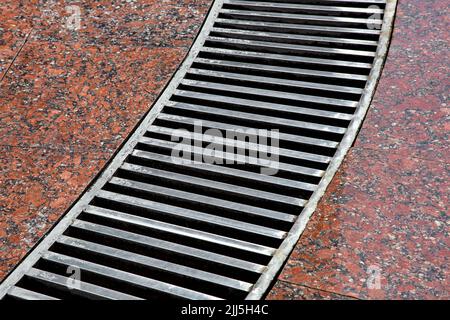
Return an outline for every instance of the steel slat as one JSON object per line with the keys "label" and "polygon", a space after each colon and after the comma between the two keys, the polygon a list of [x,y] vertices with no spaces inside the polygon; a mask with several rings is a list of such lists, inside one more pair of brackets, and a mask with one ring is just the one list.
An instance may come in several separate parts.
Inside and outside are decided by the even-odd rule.
{"label": "steel slat", "polygon": [[219,300],[220,298],[181,287],[177,286],[153,279],[141,276],[109,267],[61,254],[48,251],[43,254],[42,259],[56,263],[68,265],[79,268],[82,271],[87,271],[107,277],[115,279],[129,283],[139,287],[143,287],[151,290],[158,291],[162,293],[168,293],[174,296],[187,299],[214,300]]}
{"label": "steel slat", "polygon": [[124,213],[117,211],[89,205],[84,211],[85,212],[92,215],[144,227],[150,229],[161,231],[203,241],[241,250],[268,256],[272,256],[275,250],[272,248],[261,245],[248,242],[241,240],[223,236],[198,230],[159,221],[153,219],[145,218]]}

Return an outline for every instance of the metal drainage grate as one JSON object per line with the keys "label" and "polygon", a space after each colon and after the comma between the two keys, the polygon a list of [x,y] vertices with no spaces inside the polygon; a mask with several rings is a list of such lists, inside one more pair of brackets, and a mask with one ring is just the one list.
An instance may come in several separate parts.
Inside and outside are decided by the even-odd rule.
{"label": "metal drainage grate", "polygon": [[[225,0],[215,2],[201,32],[188,57],[152,110],[102,175],[47,236],[3,283],[0,289],[0,297],[24,299],[63,299],[68,298],[147,299],[168,297],[194,299],[260,298],[298,238],[314,207],[354,138],[368,105],[385,54],[396,1],[292,0],[261,1]],[[259,164],[232,165],[173,163],[170,152],[176,144],[170,139],[176,129],[192,130],[199,120],[205,130],[279,129],[279,169],[276,175],[262,175]],[[193,154],[203,154],[206,142],[216,138],[206,134],[194,138],[199,145],[192,150]],[[218,142],[227,146],[244,147],[224,137]],[[224,152],[215,154],[216,159],[228,159],[234,154]],[[249,143],[245,147],[255,151],[260,145]],[[72,281],[78,270],[82,282]]]}

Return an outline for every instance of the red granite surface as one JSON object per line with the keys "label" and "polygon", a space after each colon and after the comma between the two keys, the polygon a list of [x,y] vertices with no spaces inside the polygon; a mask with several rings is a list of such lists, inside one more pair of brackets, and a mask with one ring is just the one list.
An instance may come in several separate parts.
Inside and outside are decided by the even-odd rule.
{"label": "red granite surface", "polygon": [[185,56],[211,4],[211,0],[138,0],[116,1],[108,0],[69,2],[81,8],[81,27],[78,31],[66,28],[67,19],[71,14],[63,1],[7,0],[0,3],[0,138],[0,280],[14,267],[27,252],[80,195],[146,112]]}
{"label": "red granite surface", "polygon": [[450,64],[448,60],[449,34],[448,2],[443,0],[399,0],[392,42],[385,67],[372,104],[358,139],[332,182],[267,299],[328,299],[333,298],[386,299],[450,299],[449,271],[450,247],[449,233],[450,153],[448,141],[450,128],[448,98]]}

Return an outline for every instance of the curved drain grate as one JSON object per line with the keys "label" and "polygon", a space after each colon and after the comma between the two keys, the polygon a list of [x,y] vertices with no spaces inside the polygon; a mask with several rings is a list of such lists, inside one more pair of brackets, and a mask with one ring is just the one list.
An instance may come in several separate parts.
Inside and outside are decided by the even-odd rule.
{"label": "curved drain grate", "polygon": [[[149,114],[102,175],[48,235],[0,286],[0,297],[24,299],[60,299],[76,297],[116,299],[145,299],[169,297],[193,299],[260,298],[298,238],[317,201],[354,138],[368,105],[385,54],[396,1],[362,0],[289,0],[263,1],[225,0],[215,2],[206,22],[187,59]],[[257,133],[277,128],[278,160],[275,174],[262,174],[263,165],[252,158],[262,145]],[[174,161],[172,151],[181,145],[171,139],[174,134],[195,144],[190,155],[203,156],[210,142],[227,147],[213,155],[213,161],[226,161],[224,165]],[[246,164],[226,162],[235,159],[235,150],[246,150]],[[245,132],[249,141],[236,141],[224,132]],[[191,135],[201,124],[201,135]]]}

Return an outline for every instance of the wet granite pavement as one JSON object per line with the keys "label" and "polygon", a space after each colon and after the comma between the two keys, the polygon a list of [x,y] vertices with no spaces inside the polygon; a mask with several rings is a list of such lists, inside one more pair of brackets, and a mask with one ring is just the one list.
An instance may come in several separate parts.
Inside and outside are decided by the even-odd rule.
{"label": "wet granite pavement", "polygon": [[[0,119],[0,280],[9,272],[82,193],[148,110],[185,56],[202,23],[211,3],[211,0],[139,0],[76,2],[63,1],[7,0],[0,3]],[[79,6],[80,20],[74,19],[77,9],[67,7],[74,4]]]}
{"label": "wet granite pavement", "polygon": [[391,47],[375,96],[358,138],[332,182],[270,293],[267,299],[450,299],[449,271],[450,249],[449,231],[450,165],[449,135],[450,129],[450,109],[448,105],[449,77],[448,45],[450,37],[449,28],[448,2],[441,0],[422,1],[418,0],[405,1],[399,0]]}

